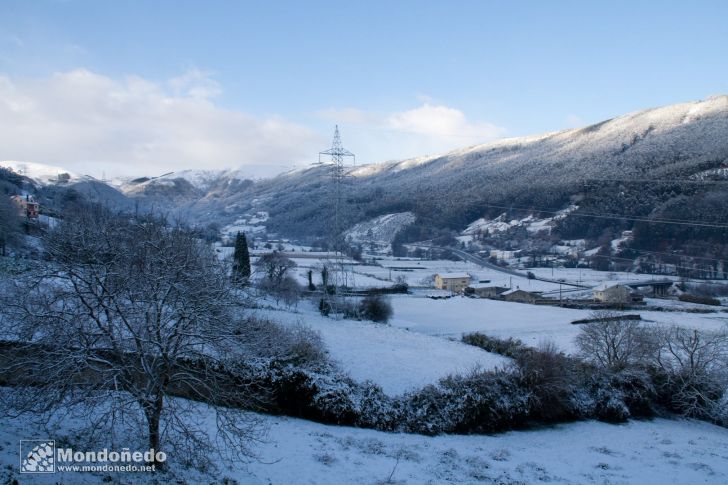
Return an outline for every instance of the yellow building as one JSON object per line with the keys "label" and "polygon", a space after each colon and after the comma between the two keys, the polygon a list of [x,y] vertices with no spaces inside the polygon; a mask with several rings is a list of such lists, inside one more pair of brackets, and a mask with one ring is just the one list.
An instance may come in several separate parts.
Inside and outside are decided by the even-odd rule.
{"label": "yellow building", "polygon": [[465,288],[469,286],[470,280],[470,276],[465,273],[444,273],[435,275],[435,287],[439,289],[451,291],[457,293],[464,291]]}

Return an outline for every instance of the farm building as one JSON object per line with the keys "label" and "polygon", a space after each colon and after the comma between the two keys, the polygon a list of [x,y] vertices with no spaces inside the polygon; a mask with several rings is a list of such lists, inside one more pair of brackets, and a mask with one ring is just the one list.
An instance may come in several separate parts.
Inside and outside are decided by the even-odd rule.
{"label": "farm building", "polygon": [[594,298],[597,302],[608,303],[620,303],[627,304],[633,301],[630,289],[626,286],[619,284],[615,285],[602,285],[594,289]]}
{"label": "farm building", "polygon": [[470,280],[470,276],[465,273],[443,273],[435,275],[435,287],[439,289],[451,291],[457,293],[464,291],[465,288],[469,286]]}
{"label": "farm building", "polygon": [[541,297],[539,293],[526,291],[519,289],[513,289],[504,292],[500,294],[501,298],[507,301],[514,302],[527,303],[534,304]]}
{"label": "farm building", "polygon": [[476,296],[480,298],[498,298],[502,293],[507,292],[509,288],[505,287],[495,286],[470,286],[465,291],[466,294]]}

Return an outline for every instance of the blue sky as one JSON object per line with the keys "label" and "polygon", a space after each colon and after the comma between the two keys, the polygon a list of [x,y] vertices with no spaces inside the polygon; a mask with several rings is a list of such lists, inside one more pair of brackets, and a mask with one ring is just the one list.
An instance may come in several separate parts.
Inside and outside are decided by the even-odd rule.
{"label": "blue sky", "polygon": [[4,1],[0,2],[0,134],[6,153],[0,152],[0,159],[22,159],[59,164],[86,172],[138,173],[157,169],[243,167],[263,176],[315,159],[315,152],[329,144],[333,123],[340,123],[346,146],[364,163],[420,155],[492,140],[580,126],[639,109],[697,99],[728,91],[728,1],[491,2],[481,1],[254,2],[217,1]]}

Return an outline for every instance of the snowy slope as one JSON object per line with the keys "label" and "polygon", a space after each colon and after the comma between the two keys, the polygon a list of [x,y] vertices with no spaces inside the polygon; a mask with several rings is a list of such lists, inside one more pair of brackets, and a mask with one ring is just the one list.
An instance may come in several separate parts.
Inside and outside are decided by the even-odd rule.
{"label": "snowy slope", "polygon": [[[174,474],[168,475],[69,472],[41,475],[18,474],[18,443],[20,439],[44,438],[73,440],[73,429],[67,419],[52,431],[24,416],[19,418],[0,417],[0,480],[4,483],[70,484],[137,483],[236,483],[250,485],[426,484],[538,483],[663,485],[668,484],[725,484],[728,480],[728,430],[699,421],[658,419],[615,425],[590,421],[494,435],[446,436],[430,437],[324,425],[287,417],[257,416],[269,431],[266,438],[254,446],[258,459],[243,463],[213,455],[219,471],[203,473],[183,468],[176,460],[169,461]],[[202,404],[193,404],[199,415],[198,425],[214,436],[214,417]],[[125,442],[118,435],[115,442]]]}
{"label": "snowy slope", "polygon": [[390,249],[392,241],[398,232],[415,221],[415,215],[411,212],[387,214],[356,224],[344,233],[345,238],[355,244],[363,244],[366,251],[381,252],[386,252]]}
{"label": "snowy slope", "polygon": [[[591,311],[547,306],[542,306],[483,299],[473,299],[461,297],[444,300],[398,296],[393,298],[394,316],[391,321],[392,325],[431,335],[438,335],[458,338],[464,333],[477,331],[501,338],[510,337],[518,338],[528,345],[535,346],[546,340],[552,341],[561,349],[568,352],[575,351],[574,339],[580,330],[580,326],[570,324],[573,320],[589,318]],[[705,314],[651,311],[647,310],[630,310],[630,313],[639,313],[645,321],[668,325],[676,324],[687,327],[708,330],[724,329],[728,324],[728,313],[709,313]]]}
{"label": "snowy slope", "polygon": [[340,368],[359,381],[370,380],[380,385],[387,394],[396,395],[434,383],[450,374],[470,371],[475,368],[490,369],[507,366],[509,359],[461,343],[372,322],[360,322],[348,320],[336,320],[320,316],[309,302],[301,302],[299,313],[283,311],[259,311],[260,314],[285,324],[294,325],[302,322],[321,333],[331,358],[340,364]]}

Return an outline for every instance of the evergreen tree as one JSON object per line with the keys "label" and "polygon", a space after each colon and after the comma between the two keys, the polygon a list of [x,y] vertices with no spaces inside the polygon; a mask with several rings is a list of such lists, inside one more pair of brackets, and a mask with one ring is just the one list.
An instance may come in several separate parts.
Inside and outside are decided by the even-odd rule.
{"label": "evergreen tree", "polygon": [[308,290],[311,291],[315,291],[316,288],[313,282],[313,272],[312,270],[308,270],[307,274],[308,276]]}
{"label": "evergreen tree", "polygon": [[236,236],[234,249],[233,262],[233,280],[238,283],[246,284],[251,274],[251,267],[250,258],[247,241],[245,234],[238,232]]}

